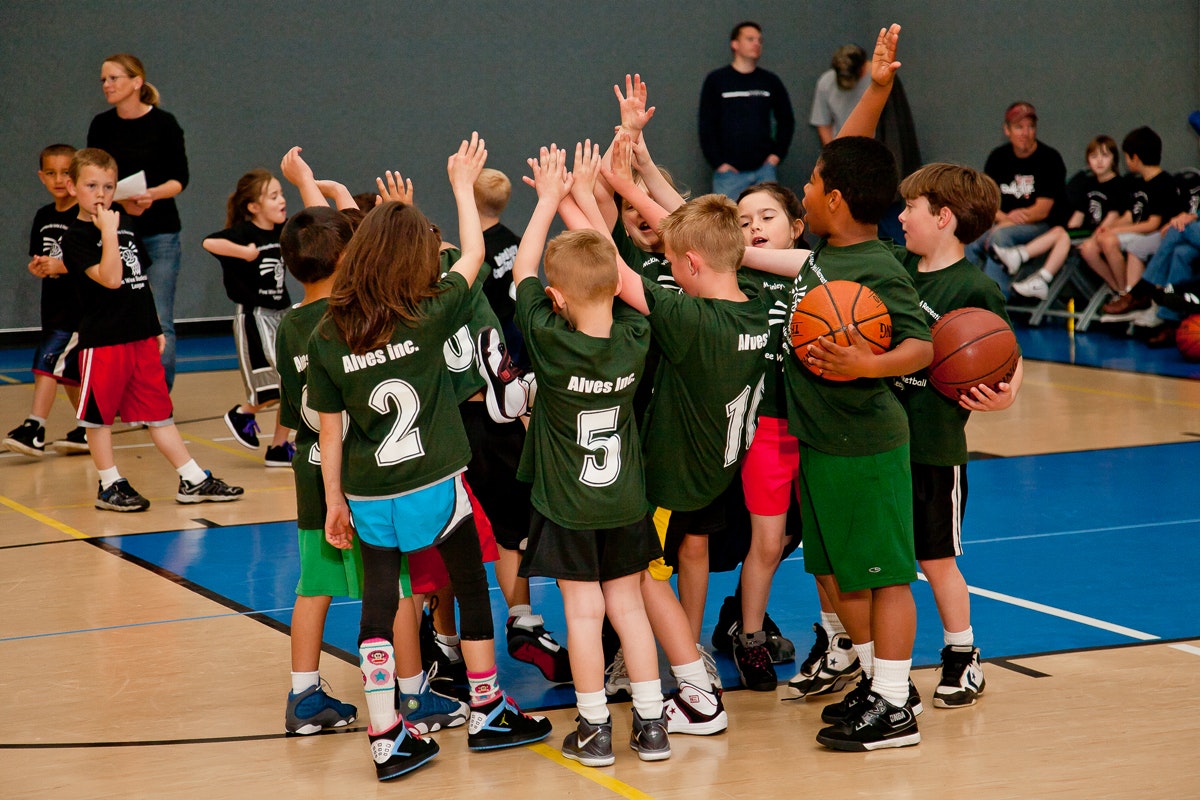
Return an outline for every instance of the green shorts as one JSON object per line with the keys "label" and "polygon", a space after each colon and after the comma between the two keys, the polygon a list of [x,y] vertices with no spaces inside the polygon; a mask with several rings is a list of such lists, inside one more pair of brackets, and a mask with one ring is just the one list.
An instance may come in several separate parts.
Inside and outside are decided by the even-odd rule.
{"label": "green shorts", "polygon": [[804,561],[806,571],[814,575],[833,574],[842,592],[849,592],[911,583],[916,580],[911,473],[908,444],[886,452],[865,456],[837,456],[823,453],[801,443],[800,451],[801,463],[800,478]]}
{"label": "green shorts", "polygon": [[363,569],[360,549],[356,537],[353,547],[346,551],[332,546],[326,540],[324,530],[298,529],[298,535],[301,575],[295,591],[298,596],[330,596],[360,599],[362,595]]}

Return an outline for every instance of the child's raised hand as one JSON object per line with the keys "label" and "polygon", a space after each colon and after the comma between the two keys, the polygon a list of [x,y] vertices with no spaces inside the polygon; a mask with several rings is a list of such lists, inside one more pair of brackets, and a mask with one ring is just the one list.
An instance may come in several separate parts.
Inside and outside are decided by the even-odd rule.
{"label": "child's raised hand", "polygon": [[601,167],[602,174],[613,188],[620,192],[620,187],[633,183],[632,166],[632,136],[626,132],[621,132],[617,134],[610,152],[610,163]]}
{"label": "child's raised hand", "polygon": [[120,213],[110,208],[105,208],[98,205],[93,212],[93,224],[103,233],[116,233],[119,225]]}
{"label": "child's raised hand", "polygon": [[572,171],[573,183],[571,194],[576,197],[591,197],[599,172],[601,160],[601,155],[598,144],[593,144],[588,138],[585,142],[576,144],[574,164]]}
{"label": "child's raised hand", "polygon": [[893,24],[887,28],[881,28],[877,38],[872,59],[871,76],[874,83],[883,86],[890,86],[893,80],[895,72],[901,67],[901,63],[895,60],[898,39],[901,28],[900,24]]}
{"label": "child's raised hand", "polygon": [[838,345],[829,337],[820,337],[815,345],[809,345],[806,359],[808,364],[817,369],[820,376],[824,377],[829,375],[853,378],[872,377],[871,365],[876,356],[867,342],[859,332],[856,326],[851,325],[846,328],[849,345]]}
{"label": "child's raised hand", "polygon": [[398,171],[394,173],[390,170],[385,171],[386,185],[383,178],[376,177],[376,182],[378,190],[377,204],[392,201],[399,202],[409,205],[413,205],[414,194],[411,179],[405,180]]}
{"label": "child's raised hand", "polygon": [[642,82],[639,73],[631,77],[628,73],[625,77],[626,88],[623,94],[618,84],[613,87],[619,103],[621,118],[621,128],[630,131],[636,138],[653,116],[655,112],[655,107],[646,108],[647,94],[647,85]]}
{"label": "child's raised hand", "polygon": [[448,158],[447,169],[451,185],[456,191],[463,190],[473,191],[474,184],[486,162],[487,154],[484,140],[480,138],[477,132],[472,132],[470,140],[463,140],[457,152]]}
{"label": "child's raised hand", "polygon": [[566,151],[558,149],[556,144],[552,144],[549,148],[541,147],[538,159],[531,158],[527,160],[532,172],[532,178],[527,180],[537,191],[539,202],[545,200],[552,203],[556,207],[570,192],[575,179],[566,169]]}
{"label": "child's raised hand", "polygon": [[281,160],[281,172],[286,180],[296,187],[314,180],[314,172],[301,156],[302,148],[296,145],[288,151]]}

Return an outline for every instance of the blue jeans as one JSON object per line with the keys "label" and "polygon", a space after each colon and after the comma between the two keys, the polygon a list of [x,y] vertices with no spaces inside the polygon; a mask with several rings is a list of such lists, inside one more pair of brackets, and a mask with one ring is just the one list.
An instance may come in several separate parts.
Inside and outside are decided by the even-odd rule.
{"label": "blue jeans", "polygon": [[149,279],[160,323],[166,342],[161,358],[165,373],[168,391],[172,390],[176,368],[176,339],[174,323],[174,303],[181,258],[180,233],[174,232],[144,237],[142,241],[145,245],[152,262],[149,272]]}
{"label": "blue jeans", "polygon": [[1049,226],[1043,223],[1034,223],[994,227],[966,247],[965,252],[966,259],[977,265],[999,285],[1005,297],[1009,297],[1012,278],[1003,265],[992,255],[991,248],[996,246],[1010,247],[1026,243],[1049,230]]}
{"label": "blue jeans", "polygon": [[[1173,285],[1196,277],[1196,264],[1200,256],[1200,220],[1186,226],[1183,231],[1168,227],[1155,254],[1148,263],[1143,279],[1157,286]],[[1184,315],[1170,309],[1160,307],[1156,315],[1161,319],[1171,321],[1180,321]]]}
{"label": "blue jeans", "polygon": [[751,171],[729,172],[713,172],[713,193],[725,195],[736,202],[739,194],[746,189],[759,183],[777,180],[776,166],[765,162],[760,168]]}

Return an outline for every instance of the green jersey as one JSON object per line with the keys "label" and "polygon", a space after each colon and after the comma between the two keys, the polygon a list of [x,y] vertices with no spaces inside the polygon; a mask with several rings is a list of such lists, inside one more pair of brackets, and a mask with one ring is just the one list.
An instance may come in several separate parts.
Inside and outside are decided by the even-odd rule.
{"label": "green jersey", "polygon": [[[892,386],[907,413],[910,432],[911,461],[934,466],[952,466],[966,463],[968,455],[965,430],[970,411],[939,393],[929,383],[926,369],[916,374],[892,379]],[[893,252],[913,278],[923,311],[931,325],[949,312],[966,307],[984,308],[995,313],[1011,325],[1005,309],[1005,300],[996,283],[976,266],[965,259],[937,271],[918,272],[919,256],[893,244]]]}
{"label": "green jersey", "polygon": [[516,315],[539,387],[517,475],[519,479],[532,482],[531,503],[542,515],[568,529],[604,529],[634,524],[648,512],[640,439],[633,412],[633,396],[642,376],[649,343],[649,325],[642,315],[622,303],[615,303],[610,338],[595,338],[575,330],[555,311],[538,278],[528,277],[517,288]]}
{"label": "green jersey", "polygon": [[[791,433],[807,445],[830,455],[851,456],[873,455],[891,450],[908,442],[908,422],[903,409],[883,378],[864,378],[842,382],[829,381],[815,375],[792,353],[790,341],[786,336],[783,344],[788,426]],[[912,279],[891,253],[889,247],[877,239],[845,247],[835,247],[820,243],[795,279],[790,307],[792,313],[808,291],[820,284],[835,280],[855,281],[872,289],[888,309],[892,324],[892,347],[910,337],[929,341],[930,335]]]}
{"label": "green jersey", "polygon": [[739,280],[744,281],[749,280],[760,291],[768,313],[769,340],[764,355],[766,366],[762,397],[757,406],[756,416],[765,416],[779,419],[786,418],[786,402],[782,377],[784,345],[790,318],[791,283],[785,278],[743,266],[739,271]]}
{"label": "green jersey", "polygon": [[362,499],[395,496],[426,487],[464,470],[472,455],[444,358],[444,344],[468,320],[472,307],[472,295],[462,275],[451,272],[438,283],[439,294],[422,302],[423,317],[414,325],[398,323],[389,343],[365,353],[351,353],[330,319],[322,320],[308,341],[308,397],[311,408],[322,413],[348,412],[349,424],[343,447],[342,482],[345,495]]}
{"label": "green jersey", "polygon": [[[475,360],[477,335],[483,327],[492,327],[502,334],[501,325],[483,290],[485,276],[481,273],[472,285],[471,294],[471,313],[469,321],[454,332],[444,345],[444,355],[457,401],[462,403],[482,389],[484,385],[482,378],[476,368]],[[456,248],[442,250],[440,255],[442,276],[446,275],[450,269],[461,257],[461,251]]]}
{"label": "green jersey", "polygon": [[663,254],[642,250],[633,242],[625,228],[623,221],[619,217],[612,234],[620,256],[634,271],[664,287],[682,292],[672,273],[670,263]]}
{"label": "green jersey", "polygon": [[759,293],[746,283],[740,286],[750,299],[742,302],[694,297],[666,289],[643,277],[651,330],[662,357],[655,376],[654,394],[646,414],[645,435],[647,496],[653,505],[676,511],[698,510],[710,504],[729,485],[753,437],[755,419],[751,416],[755,398],[762,390],[766,360],[763,355],[769,338],[766,308]]}

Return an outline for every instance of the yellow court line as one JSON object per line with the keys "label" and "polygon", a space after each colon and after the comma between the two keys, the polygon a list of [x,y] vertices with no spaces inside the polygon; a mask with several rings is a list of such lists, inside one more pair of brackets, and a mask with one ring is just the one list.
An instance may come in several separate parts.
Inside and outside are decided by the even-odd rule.
{"label": "yellow court line", "polygon": [[[1171,405],[1189,408],[1200,408],[1200,402],[1195,402],[1167,399],[1143,395],[1120,392],[1048,381],[1044,382],[1035,379],[1024,381],[1025,384],[1050,388],[1122,399],[1126,399],[1163,405]],[[1173,377],[1171,376],[1154,376],[1158,377]]]}
{"label": "yellow court line", "polygon": [[11,384],[20,384],[23,382],[4,374],[0,374],[0,382]]}
{"label": "yellow court line", "polygon": [[564,757],[557,749],[544,744],[528,745],[529,749],[554,762],[575,772],[585,778],[621,796],[633,800],[654,800],[652,796],[638,790],[621,781],[606,774],[593,767],[587,767]]}
{"label": "yellow court line", "polygon": [[89,539],[93,537],[65,524],[51,518],[0,494],[0,503],[36,521],[44,524],[72,537],[79,539]]}

